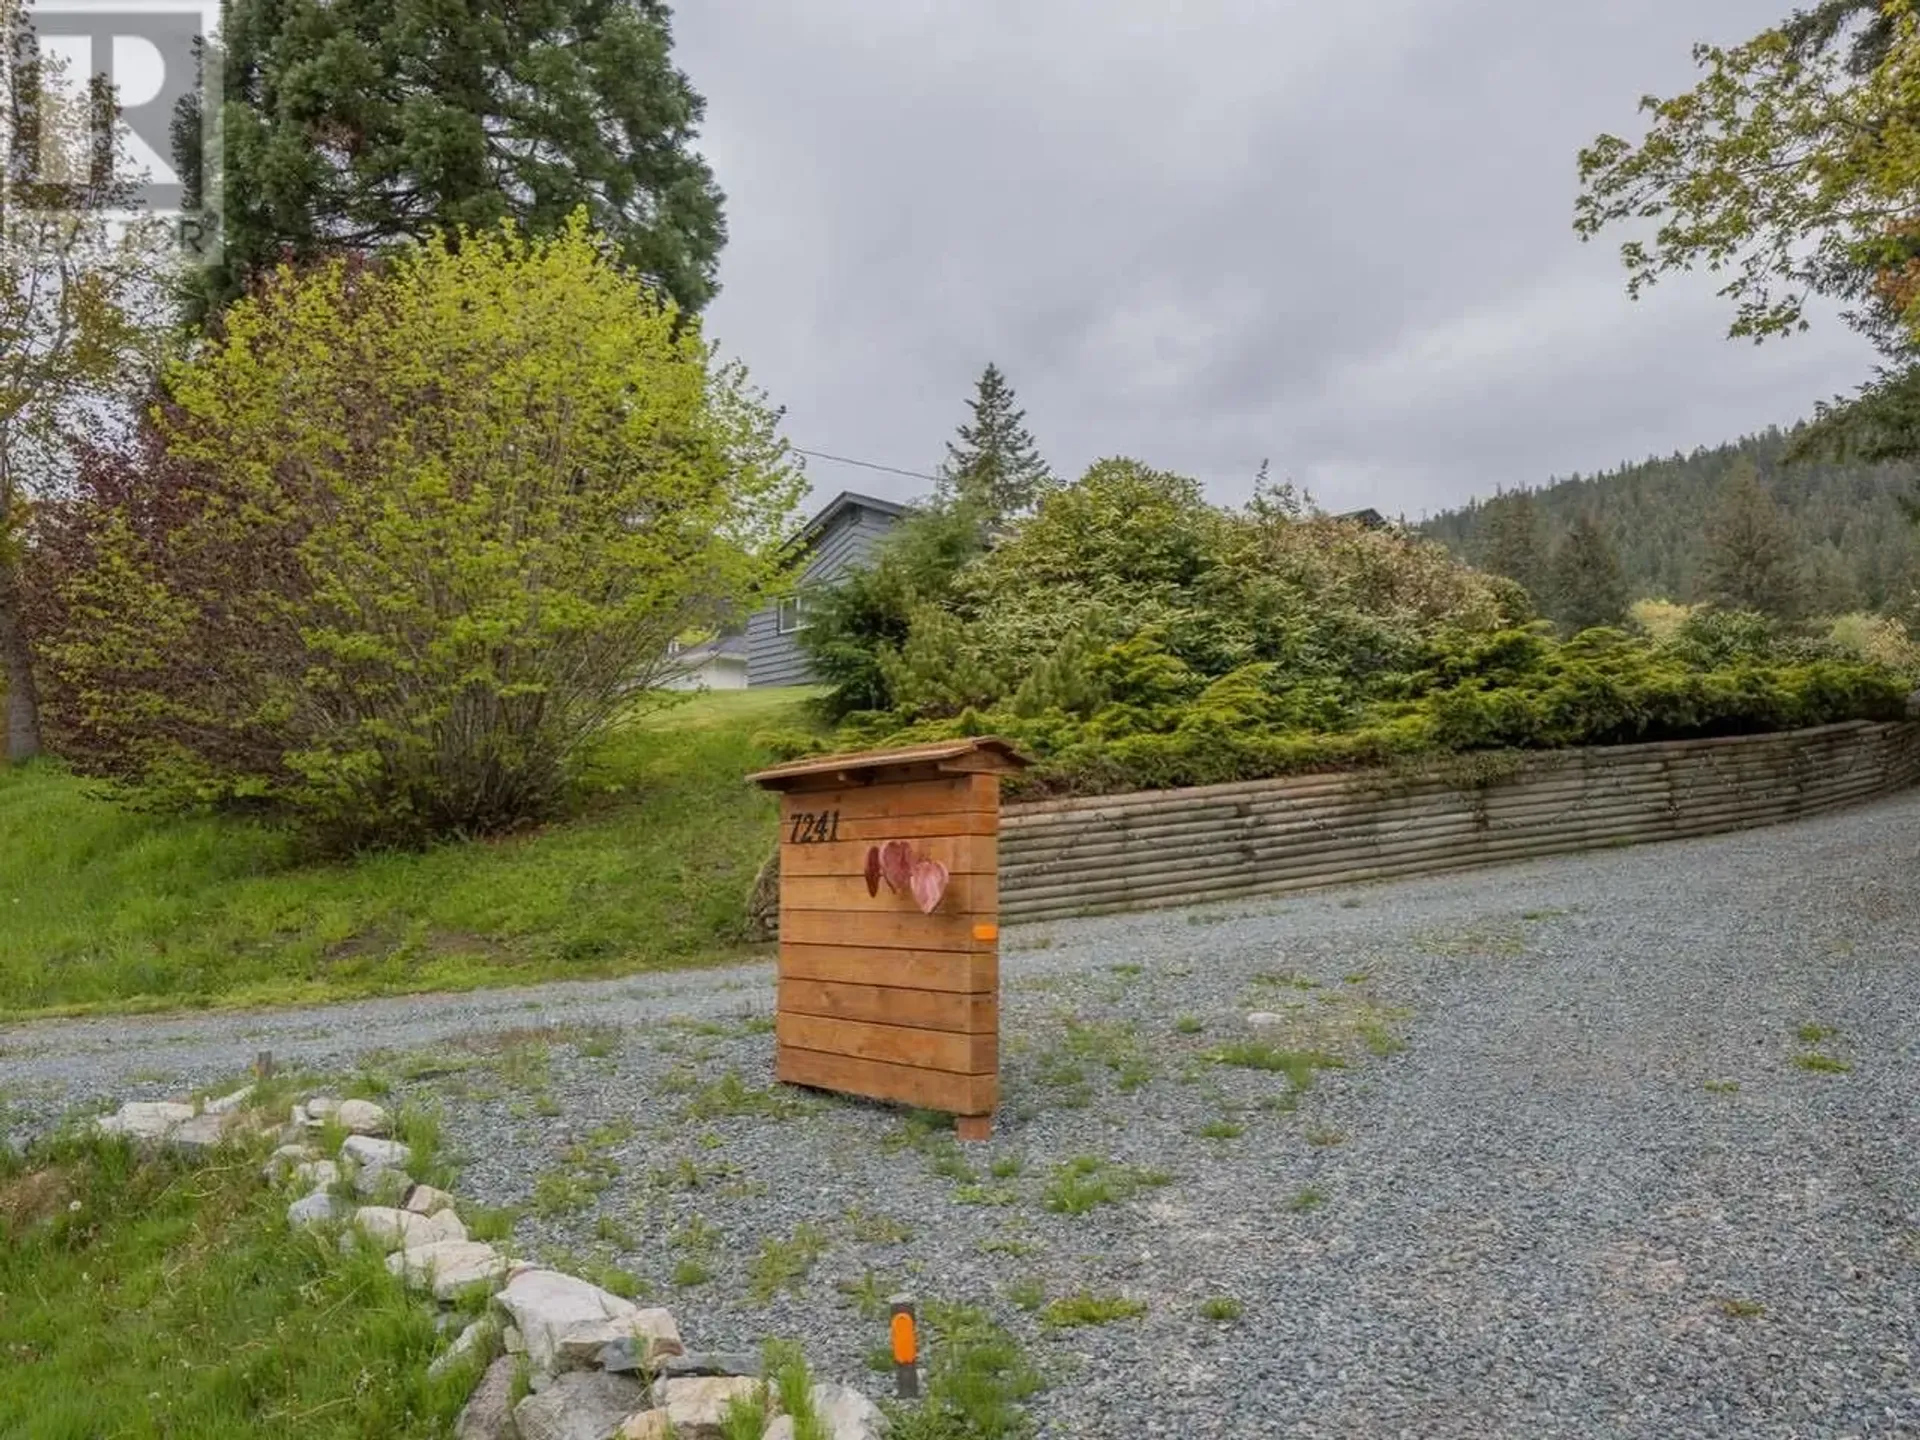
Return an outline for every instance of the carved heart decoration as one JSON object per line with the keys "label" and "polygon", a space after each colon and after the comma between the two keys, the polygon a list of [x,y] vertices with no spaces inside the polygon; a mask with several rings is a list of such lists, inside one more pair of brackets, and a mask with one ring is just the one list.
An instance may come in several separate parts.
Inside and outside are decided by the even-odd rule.
{"label": "carved heart decoration", "polygon": [[938,907],[946,891],[949,880],[949,873],[946,866],[936,860],[923,858],[914,863],[911,874],[911,889],[917,904],[924,914],[930,914]]}
{"label": "carved heart decoration", "polygon": [[881,849],[880,858],[881,872],[890,888],[896,892],[904,892],[910,887],[914,860],[911,846],[905,841],[896,840],[887,842]]}

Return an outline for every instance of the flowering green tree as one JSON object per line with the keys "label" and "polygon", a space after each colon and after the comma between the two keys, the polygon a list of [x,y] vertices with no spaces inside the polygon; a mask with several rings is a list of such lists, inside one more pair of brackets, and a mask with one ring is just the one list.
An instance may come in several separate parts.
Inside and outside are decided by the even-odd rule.
{"label": "flowering green tree", "polygon": [[158,800],[261,802],[293,813],[340,843],[391,842],[499,830],[558,810],[585,747],[649,694],[675,635],[732,614],[766,582],[801,483],[763,400],[577,218],[561,235],[530,240],[510,225],[451,243],[435,240],[378,265],[342,260],[278,276],[227,313],[221,338],[170,372],[157,426],[166,462],[149,470],[175,503],[134,491],[90,520],[84,561],[59,585],[66,618],[51,657],[101,764]]}

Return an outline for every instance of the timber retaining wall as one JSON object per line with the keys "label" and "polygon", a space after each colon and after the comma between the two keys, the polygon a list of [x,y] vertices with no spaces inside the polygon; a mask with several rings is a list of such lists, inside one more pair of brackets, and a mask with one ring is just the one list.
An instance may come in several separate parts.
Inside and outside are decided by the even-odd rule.
{"label": "timber retaining wall", "polygon": [[1354,772],[1006,805],[1000,831],[1000,915],[1008,924],[1134,910],[1437,872],[1560,853],[1761,826],[1852,804],[1913,784],[1920,776],[1920,722],[1848,722],[1792,732],[1544,752],[1505,752],[1451,757],[1421,769]]}

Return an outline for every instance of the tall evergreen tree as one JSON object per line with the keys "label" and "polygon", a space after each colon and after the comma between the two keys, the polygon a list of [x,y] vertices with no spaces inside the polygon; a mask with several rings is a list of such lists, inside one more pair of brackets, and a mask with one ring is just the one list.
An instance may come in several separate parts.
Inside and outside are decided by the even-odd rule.
{"label": "tall evergreen tree", "polygon": [[1518,582],[1540,606],[1547,598],[1547,554],[1539,515],[1529,491],[1519,489],[1487,502],[1481,524],[1484,550],[1481,560],[1482,568]]}
{"label": "tall evergreen tree", "polygon": [[989,363],[977,382],[976,394],[969,402],[972,420],[959,426],[957,440],[947,443],[947,457],[940,470],[941,497],[974,508],[992,524],[1027,512],[1056,482],[1025,425],[1025,411],[1017,407],[1013,390],[995,364]]}
{"label": "tall evergreen tree", "polygon": [[1723,608],[1752,610],[1783,620],[1795,619],[1801,611],[1804,578],[1794,542],[1778,506],[1761,482],[1754,462],[1743,454],[1729,470],[1706,526],[1706,549],[1703,561],[1703,589],[1708,601]]}
{"label": "tall evergreen tree", "polygon": [[1575,633],[1592,627],[1617,625],[1624,620],[1629,596],[1617,553],[1593,515],[1581,513],[1553,553],[1549,577],[1550,613],[1566,632]]}
{"label": "tall evergreen tree", "polygon": [[[207,60],[223,70],[223,257],[203,278],[205,304],[222,306],[265,266],[342,250],[370,250],[440,229],[485,229],[510,216],[535,233],[552,233],[581,205],[630,266],[687,311],[698,312],[715,292],[717,256],[724,242],[723,198],[706,163],[692,147],[705,102],[671,60],[670,10],[656,0],[224,0],[220,50]],[[190,197],[206,197],[199,118],[184,112],[174,127],[182,177]]]}

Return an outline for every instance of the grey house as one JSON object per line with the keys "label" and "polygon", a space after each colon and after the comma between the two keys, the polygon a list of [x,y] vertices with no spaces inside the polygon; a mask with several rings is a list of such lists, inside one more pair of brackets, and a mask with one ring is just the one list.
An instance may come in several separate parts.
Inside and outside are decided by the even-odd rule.
{"label": "grey house", "polygon": [[[848,569],[866,562],[882,537],[906,511],[902,504],[844,491],[822,508],[789,543],[802,555],[799,587],[830,583]],[[812,678],[798,638],[806,623],[803,594],[795,593],[750,616],[746,626],[747,684],[751,687],[807,684]]]}

